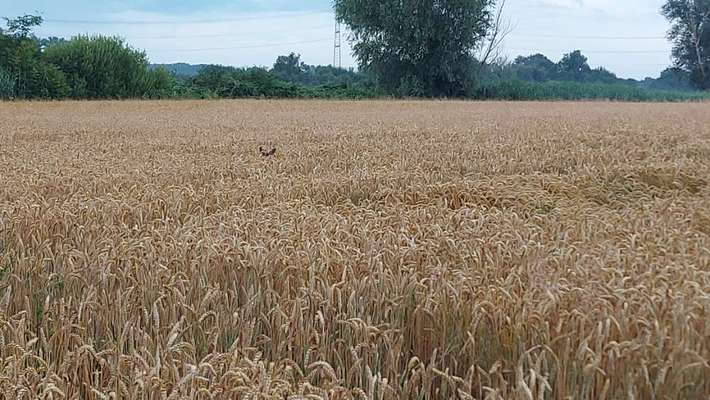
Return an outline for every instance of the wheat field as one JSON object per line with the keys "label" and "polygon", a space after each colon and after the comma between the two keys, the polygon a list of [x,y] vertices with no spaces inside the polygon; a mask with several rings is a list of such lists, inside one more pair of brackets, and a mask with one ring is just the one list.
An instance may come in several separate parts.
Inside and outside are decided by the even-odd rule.
{"label": "wheat field", "polygon": [[[133,102],[0,103],[0,399],[708,399],[710,388],[710,104],[682,104],[438,102],[205,101]],[[276,146],[274,157],[261,157],[258,147]]]}

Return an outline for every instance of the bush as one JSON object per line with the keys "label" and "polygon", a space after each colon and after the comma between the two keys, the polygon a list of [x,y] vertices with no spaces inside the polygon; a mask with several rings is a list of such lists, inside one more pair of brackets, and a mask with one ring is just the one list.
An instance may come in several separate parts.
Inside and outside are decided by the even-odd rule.
{"label": "bush", "polygon": [[164,68],[157,68],[147,71],[144,80],[144,91],[143,98],[152,99],[161,99],[177,97],[178,93],[176,89],[177,85],[176,79],[169,71]]}
{"label": "bush", "polygon": [[220,91],[226,86],[234,81],[236,75],[238,70],[233,67],[228,67],[217,65],[208,65],[200,70],[196,76],[189,81],[189,85],[200,91],[207,91],[215,94]]}
{"label": "bush", "polygon": [[31,89],[32,97],[38,98],[59,99],[67,97],[70,92],[70,88],[67,82],[65,75],[61,72],[57,66],[46,63],[38,63],[35,67],[33,72],[34,74],[33,80],[34,87]]}
{"label": "bush", "polygon": [[224,86],[218,93],[219,97],[236,98],[250,97],[254,97],[259,96],[259,90],[257,86],[252,82],[237,79],[233,79]]}
{"label": "bush", "polygon": [[[292,82],[284,81],[271,71],[261,68],[240,69],[236,68],[212,65],[204,68],[194,78],[189,81],[177,84],[184,87],[180,91],[187,97],[208,98],[216,96],[222,98],[365,98],[372,98],[381,95],[375,89],[363,86],[356,86],[344,83],[314,86],[308,86]],[[203,96],[195,96],[199,93]]]}
{"label": "bush", "polygon": [[4,46],[1,53],[6,56],[0,60],[0,67],[3,71],[0,84],[2,87],[0,97],[5,98],[50,98],[54,99],[66,97],[69,93],[69,87],[65,76],[56,66],[49,63],[44,60],[37,43],[33,40],[25,37],[16,38],[1,34],[2,38],[0,45]]}
{"label": "bush", "polygon": [[93,37],[85,36],[77,36],[67,42],[57,44],[46,49],[44,54],[47,61],[56,65],[67,75],[72,97],[85,98],[127,98],[161,96],[170,91],[170,83],[163,72],[159,71],[151,75],[148,70],[148,61],[144,52],[136,50],[125,44],[122,39],[114,37],[97,36]]}

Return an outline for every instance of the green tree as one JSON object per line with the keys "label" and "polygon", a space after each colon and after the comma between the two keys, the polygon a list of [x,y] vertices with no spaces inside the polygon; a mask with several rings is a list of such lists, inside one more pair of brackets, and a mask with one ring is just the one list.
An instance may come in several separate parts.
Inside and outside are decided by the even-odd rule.
{"label": "green tree", "polygon": [[307,68],[305,64],[301,60],[300,55],[292,52],[287,56],[279,56],[273,66],[272,72],[281,79],[288,81],[300,81]]}
{"label": "green tree", "polygon": [[158,99],[170,98],[178,96],[177,89],[178,83],[174,75],[165,68],[159,67],[146,71],[143,81],[143,98]]}
{"label": "green tree", "polygon": [[17,38],[22,38],[30,36],[31,32],[34,27],[39,26],[43,23],[43,17],[36,15],[24,15],[14,19],[2,18],[6,21],[7,29],[9,34]]}
{"label": "green tree", "polygon": [[279,78],[285,81],[308,86],[319,86],[323,85],[330,86],[351,87],[356,85],[372,89],[373,85],[372,78],[367,74],[351,69],[338,68],[331,65],[309,65],[301,61],[300,55],[293,52],[286,56],[279,56],[270,72]]}
{"label": "green tree", "polygon": [[234,80],[237,70],[236,68],[232,67],[217,65],[207,65],[201,69],[198,73],[192,80],[191,84],[203,91],[211,92],[215,94],[221,90],[227,85]]}
{"label": "green tree", "polygon": [[661,72],[660,77],[656,80],[656,84],[652,87],[659,89],[672,90],[689,90],[693,88],[690,82],[690,74],[685,70],[675,67],[677,68],[668,68]]}
{"label": "green tree", "polygon": [[582,54],[580,50],[575,50],[575,51],[565,54],[558,64],[558,70],[562,80],[580,81],[584,81],[584,77],[592,71],[588,63],[588,58]]}
{"label": "green tree", "polygon": [[673,42],[673,56],[675,60],[675,65],[689,72],[691,82],[696,88],[706,90],[710,89],[710,0],[667,0],[662,9],[662,14],[672,23],[669,37]]}
{"label": "green tree", "polygon": [[40,16],[26,15],[15,19],[5,19],[8,27],[6,31],[0,31],[0,69],[4,70],[4,97],[33,98],[41,97],[48,98],[60,98],[68,95],[68,88],[65,77],[61,71],[55,66],[48,63],[44,59],[38,42],[31,32],[33,28],[43,22]]}
{"label": "green tree", "polygon": [[362,70],[372,72],[377,78],[380,85],[390,93],[404,95],[444,96],[463,96],[470,88],[475,64],[472,52],[480,45],[491,25],[493,0],[334,0],[337,19],[349,26],[354,44],[353,49]]}
{"label": "green tree", "polygon": [[603,67],[599,67],[597,68],[591,69],[587,72],[582,81],[584,82],[597,83],[618,83],[620,80],[615,74]]}
{"label": "green tree", "polygon": [[515,59],[513,66],[517,77],[523,80],[529,81],[542,82],[555,79],[557,75],[557,65],[545,56],[541,54],[535,54],[528,57],[520,56]]}

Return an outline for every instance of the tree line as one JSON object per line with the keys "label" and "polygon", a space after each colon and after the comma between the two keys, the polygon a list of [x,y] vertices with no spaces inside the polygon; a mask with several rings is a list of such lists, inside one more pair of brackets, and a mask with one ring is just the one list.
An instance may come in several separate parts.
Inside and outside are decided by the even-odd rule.
{"label": "tree line", "polygon": [[117,37],[79,35],[68,40],[60,38],[38,38],[31,31],[42,23],[41,16],[28,15],[13,19],[6,19],[7,29],[0,29],[0,99],[60,99],[193,98],[283,97],[288,98],[362,98],[383,95],[377,89],[374,82],[363,73],[326,66],[310,66],[300,61],[300,56],[293,54],[278,58],[272,69],[255,67],[243,68],[215,65],[201,66],[194,76],[185,76],[162,67],[150,66],[145,52],[133,48],[122,39]]}
{"label": "tree line", "polygon": [[486,73],[482,75],[485,84],[500,82],[514,83],[519,82],[541,84],[551,82],[571,82],[583,85],[611,85],[636,89],[643,89],[659,91],[674,91],[689,92],[697,90],[693,86],[690,73],[678,67],[670,67],[661,72],[659,78],[646,78],[641,81],[619,78],[612,72],[602,67],[594,68],[590,67],[587,57],[578,49],[566,54],[557,62],[551,60],[543,54],[535,54],[528,56],[519,56],[511,62],[499,62],[488,65]]}
{"label": "tree line", "polygon": [[349,27],[355,56],[358,62],[358,71],[305,64],[296,53],[279,56],[271,68],[241,68],[213,65],[194,67],[183,64],[173,68],[150,66],[145,52],[133,48],[121,38],[101,36],[77,36],[70,39],[36,37],[31,31],[43,22],[41,16],[29,15],[6,20],[7,27],[0,30],[0,98],[96,99],[101,98],[149,98],[268,97],[311,98],[332,97],[355,98],[384,96],[409,97],[504,98],[560,98],[681,99],[707,96],[691,91],[710,90],[710,0],[668,0],[660,12],[672,23],[668,37],[673,43],[674,66],[665,70],[659,78],[640,81],[621,79],[605,68],[591,68],[586,57],[579,51],[572,51],[556,62],[541,54],[519,57],[511,62],[498,57],[490,57],[501,38],[500,8],[496,11],[496,0],[416,1],[386,0],[335,0],[334,5],[337,18]]}
{"label": "tree line", "polygon": [[7,20],[7,29],[0,31],[0,97],[28,99],[45,98],[50,99],[73,98],[91,99],[108,98],[150,98],[166,96],[171,86],[171,76],[167,71],[158,69],[148,70],[148,59],[145,52],[134,49],[119,38],[98,36],[94,37],[78,36],[68,40],[54,38],[46,39],[39,39],[32,34],[32,29],[43,22],[40,16],[28,15],[12,20]]}
{"label": "tree line", "polygon": [[[615,74],[603,68],[590,68],[586,57],[578,49],[563,56],[557,63],[540,54],[518,57],[512,62],[498,61],[480,69],[477,81],[463,97],[477,99],[533,100],[538,99],[601,99],[651,101],[699,99],[709,96],[693,90],[688,73],[677,68],[668,68],[657,78],[648,78],[642,81],[618,78]],[[154,68],[165,68],[174,75],[180,86],[179,97],[205,98],[216,97],[238,98],[243,97],[310,97],[367,98],[391,95],[378,85],[376,76],[360,71],[340,69],[329,66],[313,66],[302,62],[300,55],[293,53],[279,56],[271,69],[255,68],[244,69],[211,65],[168,64],[150,66]],[[408,96],[404,93],[393,96]]]}

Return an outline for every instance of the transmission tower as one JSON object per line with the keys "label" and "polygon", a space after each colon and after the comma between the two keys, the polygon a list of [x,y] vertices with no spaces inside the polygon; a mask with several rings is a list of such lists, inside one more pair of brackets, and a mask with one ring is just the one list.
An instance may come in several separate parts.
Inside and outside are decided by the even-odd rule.
{"label": "transmission tower", "polygon": [[333,66],[338,68],[342,68],[341,40],[341,27],[340,23],[337,19],[335,23],[334,46],[334,51]]}

